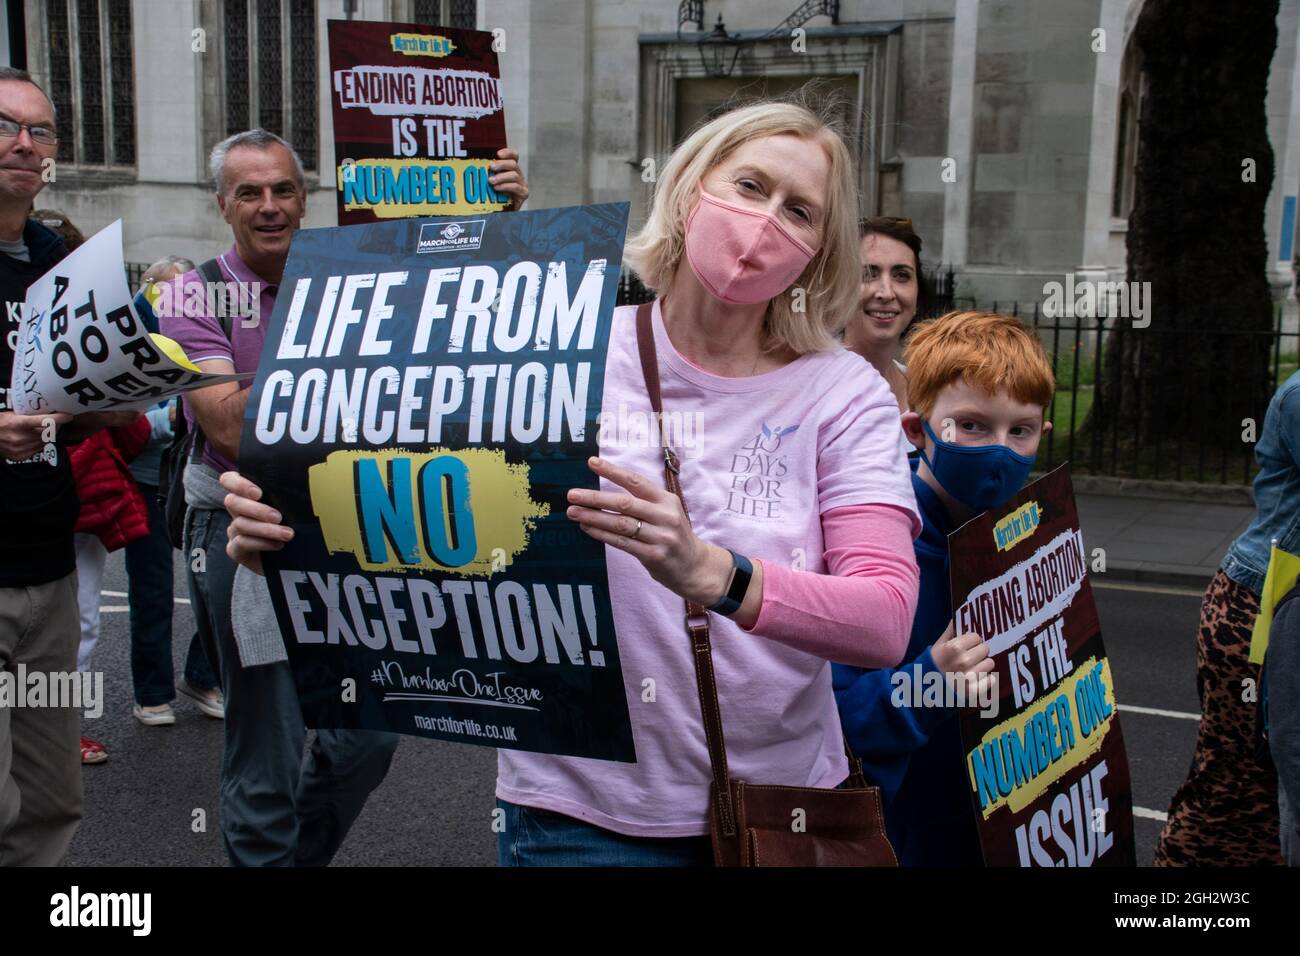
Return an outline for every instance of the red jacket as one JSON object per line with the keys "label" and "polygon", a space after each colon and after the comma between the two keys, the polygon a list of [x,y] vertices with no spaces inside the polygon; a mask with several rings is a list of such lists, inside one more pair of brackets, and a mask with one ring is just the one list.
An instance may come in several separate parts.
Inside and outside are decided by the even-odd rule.
{"label": "red jacket", "polygon": [[80,504],[80,514],[75,531],[97,535],[107,550],[111,552],[148,535],[149,529],[147,505],[126,463],[140,453],[149,441],[151,429],[147,418],[142,415],[131,425],[101,430],[72,448],[70,458]]}

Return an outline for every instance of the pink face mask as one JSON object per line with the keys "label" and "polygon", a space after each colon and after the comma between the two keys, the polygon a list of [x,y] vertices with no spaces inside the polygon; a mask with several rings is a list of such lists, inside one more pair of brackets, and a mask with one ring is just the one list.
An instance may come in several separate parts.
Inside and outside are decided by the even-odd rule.
{"label": "pink face mask", "polygon": [[700,199],[688,218],[685,233],[685,250],[687,258],[698,279],[713,296],[729,304],[748,305],[767,301],[789,288],[808,265],[816,251],[789,232],[776,218],[764,212],[728,203],[704,191],[701,186]]}

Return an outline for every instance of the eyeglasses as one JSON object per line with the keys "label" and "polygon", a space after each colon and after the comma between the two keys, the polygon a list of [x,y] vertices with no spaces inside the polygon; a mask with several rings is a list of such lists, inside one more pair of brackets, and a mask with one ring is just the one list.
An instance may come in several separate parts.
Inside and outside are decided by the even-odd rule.
{"label": "eyeglasses", "polygon": [[33,141],[45,145],[58,145],[58,133],[50,127],[39,125],[30,125],[16,122],[11,120],[0,118],[0,137],[17,137],[23,129],[27,130]]}

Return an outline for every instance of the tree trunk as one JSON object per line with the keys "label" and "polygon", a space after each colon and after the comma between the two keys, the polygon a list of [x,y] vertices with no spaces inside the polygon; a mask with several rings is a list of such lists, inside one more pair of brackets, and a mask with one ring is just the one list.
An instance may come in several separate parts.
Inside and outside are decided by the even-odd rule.
{"label": "tree trunk", "polygon": [[1135,204],[1127,226],[1127,278],[1130,283],[1149,283],[1148,327],[1134,327],[1132,318],[1112,319],[1098,374],[1096,398],[1088,424],[1094,446],[1122,445],[1142,449],[1169,442],[1219,449],[1223,455],[1243,450],[1243,418],[1261,419],[1269,397],[1269,355],[1274,312],[1266,272],[1265,206],[1275,174],[1265,108],[1269,68],[1277,42],[1278,0],[1225,3],[1220,0],[1147,0],[1135,28],[1147,87],[1139,125]]}

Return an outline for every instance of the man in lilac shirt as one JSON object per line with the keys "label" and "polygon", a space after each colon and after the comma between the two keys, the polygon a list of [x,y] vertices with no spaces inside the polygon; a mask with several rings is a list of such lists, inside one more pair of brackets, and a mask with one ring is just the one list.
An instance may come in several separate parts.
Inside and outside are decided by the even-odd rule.
{"label": "man in lilac shirt", "polygon": [[[186,468],[186,539],[191,597],[198,630],[210,661],[217,663],[225,698],[225,743],[220,804],[223,842],[234,865],[325,865],[330,861],[371,792],[383,780],[398,742],[396,734],[319,730],[304,764],[302,756],[305,730],[290,667],[285,659],[249,661],[232,628],[232,594],[235,566],[226,553],[228,518],[216,476],[237,467],[243,414],[252,379],[192,391],[185,399],[186,417],[201,428],[202,456]],[[294,231],[305,213],[306,187],[302,164],[290,146],[274,134],[255,129],[229,138],[215,147],[210,160],[218,207],[234,233],[234,245],[216,259],[229,296],[210,296],[200,268],[181,277],[171,289],[170,303],[160,310],[161,331],[179,342],[193,362],[208,372],[255,372]],[[215,311],[236,306],[227,320],[228,337]]]}
{"label": "man in lilac shirt", "polygon": [[[332,859],[371,791],[383,781],[399,738],[396,734],[365,731],[319,730],[304,764],[302,758],[305,730],[291,670],[278,645],[279,659],[264,660],[232,626],[232,591],[236,566],[226,553],[228,517],[218,476],[238,469],[240,434],[252,379],[191,391],[185,398],[186,418],[202,430],[202,457],[186,469],[186,541],[193,611],[209,660],[218,663],[225,697],[225,752],[222,771],[221,814],[223,841],[235,865],[325,865]],[[160,309],[160,330],[180,343],[190,360],[209,373],[255,372],[293,235],[305,214],[306,186],[302,163],[290,145],[279,137],[260,128],[231,136],[214,147],[210,162],[218,208],[232,229],[235,244],[215,260],[226,288],[225,308],[237,307],[227,320],[228,336],[207,292],[202,266],[180,278],[171,290],[169,307]],[[489,183],[511,199],[510,210],[521,207],[529,191],[513,150],[500,150]]]}

